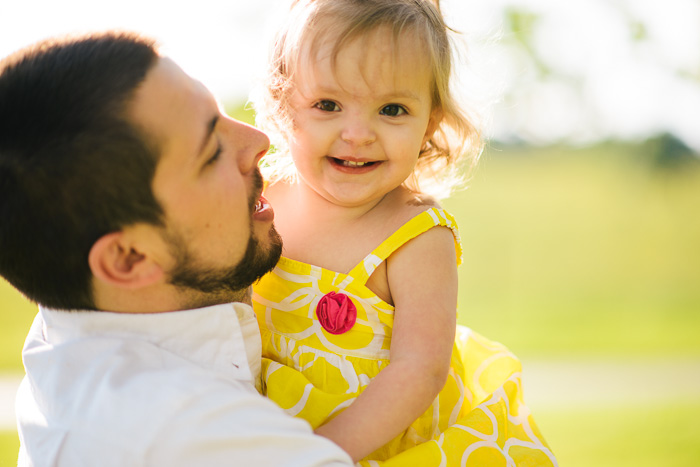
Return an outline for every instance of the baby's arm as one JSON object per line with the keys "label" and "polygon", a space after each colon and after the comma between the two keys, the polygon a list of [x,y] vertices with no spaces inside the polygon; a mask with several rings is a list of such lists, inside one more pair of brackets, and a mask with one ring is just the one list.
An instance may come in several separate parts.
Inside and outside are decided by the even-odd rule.
{"label": "baby's arm", "polygon": [[457,280],[456,257],[453,234],[448,228],[433,228],[404,245],[387,260],[388,282],[395,307],[395,313],[390,355],[390,364],[375,377],[364,392],[342,413],[317,429],[316,433],[331,439],[349,453],[355,462],[385,444],[403,431],[427,409],[446,382],[455,335],[456,322]]}

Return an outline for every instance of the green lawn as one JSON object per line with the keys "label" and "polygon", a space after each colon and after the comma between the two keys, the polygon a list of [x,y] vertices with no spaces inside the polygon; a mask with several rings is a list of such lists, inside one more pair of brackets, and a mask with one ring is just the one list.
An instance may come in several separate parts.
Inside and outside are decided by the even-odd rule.
{"label": "green lawn", "polygon": [[10,372],[19,373],[23,372],[20,354],[26,334],[37,311],[37,307],[28,301],[0,277],[0,372],[6,373]]}
{"label": "green lawn", "polygon": [[489,336],[507,343],[516,353],[535,354],[567,353],[582,354],[661,354],[700,355],[700,312],[700,170],[697,163],[672,171],[655,169],[643,155],[634,155],[641,148],[605,146],[594,150],[549,149],[545,150],[523,150],[519,153],[492,150],[485,155],[469,189],[458,194],[445,203],[460,222],[465,261],[460,270],[460,321]]}
{"label": "green lawn", "polygon": [[17,461],[19,445],[19,440],[15,431],[0,431],[0,467],[4,467],[17,466]]}
{"label": "green lawn", "polygon": [[604,407],[589,407],[556,411],[539,410],[536,415],[539,426],[553,449],[562,467],[697,467],[700,462],[700,403],[696,400],[689,403],[671,402],[654,406]]}

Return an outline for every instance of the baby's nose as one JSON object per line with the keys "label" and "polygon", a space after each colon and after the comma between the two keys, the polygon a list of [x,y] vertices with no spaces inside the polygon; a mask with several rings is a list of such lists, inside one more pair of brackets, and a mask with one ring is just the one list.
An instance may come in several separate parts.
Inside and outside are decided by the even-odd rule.
{"label": "baby's nose", "polygon": [[376,137],[376,134],[370,122],[363,118],[355,117],[357,118],[349,118],[342,130],[341,135],[341,139],[347,143],[359,146],[369,144],[375,141]]}

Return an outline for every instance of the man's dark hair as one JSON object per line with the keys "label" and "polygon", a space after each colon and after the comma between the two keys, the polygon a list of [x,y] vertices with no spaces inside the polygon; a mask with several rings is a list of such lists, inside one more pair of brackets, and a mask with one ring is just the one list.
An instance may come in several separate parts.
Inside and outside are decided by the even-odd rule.
{"label": "man's dark hair", "polygon": [[158,58],[153,41],[128,33],[110,32],[79,37],[47,40],[15,53],[0,62],[0,274],[30,299],[47,307],[65,309],[94,309],[91,272],[88,262],[89,250],[101,236],[139,222],[163,225],[163,211],[153,194],[151,186],[158,158],[158,151],[126,117],[127,108],[136,90]]}

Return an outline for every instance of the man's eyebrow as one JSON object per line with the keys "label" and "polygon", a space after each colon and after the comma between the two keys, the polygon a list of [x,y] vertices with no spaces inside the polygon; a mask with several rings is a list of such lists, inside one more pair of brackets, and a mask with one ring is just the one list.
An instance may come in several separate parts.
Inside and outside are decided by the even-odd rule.
{"label": "man's eyebrow", "polygon": [[207,126],[207,129],[197,154],[198,156],[202,154],[208,143],[210,139],[219,120],[219,116],[215,115],[209,122]]}

